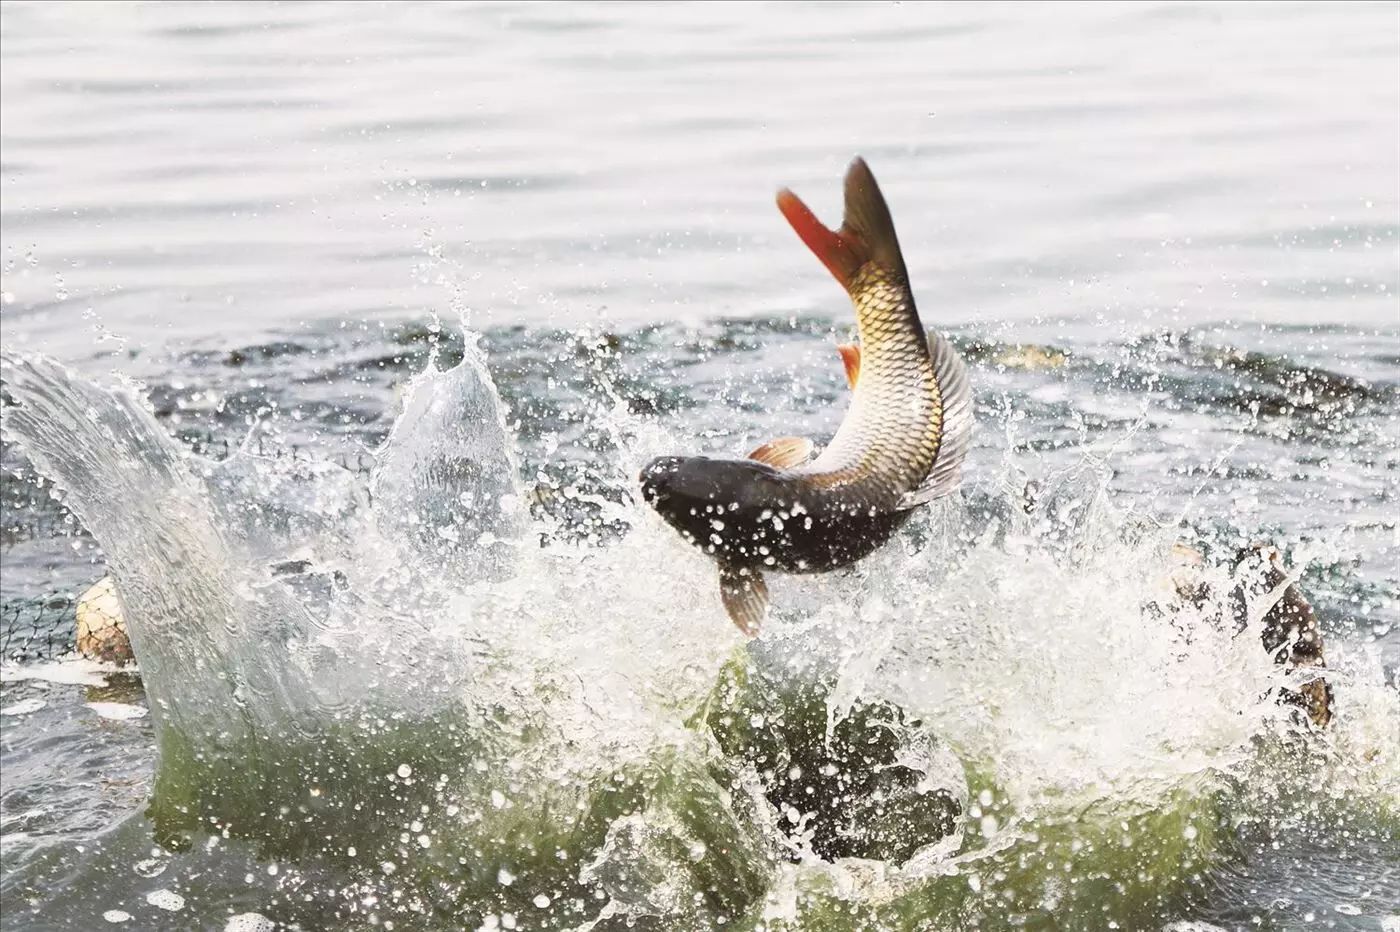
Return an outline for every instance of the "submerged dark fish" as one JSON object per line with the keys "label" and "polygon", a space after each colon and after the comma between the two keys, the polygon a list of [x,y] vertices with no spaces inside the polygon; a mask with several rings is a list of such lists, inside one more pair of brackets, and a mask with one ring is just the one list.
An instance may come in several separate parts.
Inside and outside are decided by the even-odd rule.
{"label": "submerged dark fish", "polygon": [[879,548],[918,506],[948,494],[958,486],[973,424],[967,369],[950,344],[938,334],[927,335],[920,321],[888,207],[866,163],[857,157],[845,175],[845,221],[837,232],[827,229],[793,193],[785,189],[778,194],[777,205],[797,233],[847,290],[856,312],[860,344],[840,347],[854,392],[850,407],[831,443],[813,460],[814,444],[802,437],[786,437],[764,444],[744,459],[661,457],[648,464],[640,475],[644,497],[672,526],[718,561],[722,600],[733,622],[747,634],[755,634],[766,614],[768,598],[763,572],[816,573],[847,566]]}

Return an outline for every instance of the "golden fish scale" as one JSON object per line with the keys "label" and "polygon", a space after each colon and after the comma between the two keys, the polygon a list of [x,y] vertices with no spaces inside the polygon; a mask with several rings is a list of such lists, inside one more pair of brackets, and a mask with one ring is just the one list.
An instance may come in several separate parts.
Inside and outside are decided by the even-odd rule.
{"label": "golden fish scale", "polygon": [[894,498],[916,487],[932,468],[939,449],[942,432],[942,404],[928,349],[928,342],[912,306],[912,299],[904,281],[873,262],[864,265],[850,286],[862,346],[860,371],[852,403],[832,442],[814,462],[797,471],[812,484],[829,489],[865,483],[878,498]]}

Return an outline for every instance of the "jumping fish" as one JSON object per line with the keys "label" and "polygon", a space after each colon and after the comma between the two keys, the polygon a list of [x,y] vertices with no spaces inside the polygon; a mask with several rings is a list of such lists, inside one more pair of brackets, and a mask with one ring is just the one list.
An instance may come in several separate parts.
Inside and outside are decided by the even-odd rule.
{"label": "jumping fish", "polygon": [[819,573],[847,566],[874,552],[908,519],[913,509],[956,490],[973,428],[968,370],[950,343],[941,334],[926,334],[919,317],[889,210],[868,165],[856,157],[844,178],[844,222],[835,232],[824,226],[795,194],[784,188],[777,196],[777,206],[798,235],[843,286],[855,307],[859,343],[839,347],[853,393],[848,410],[831,442],[814,458],[815,444],[803,437],[781,437],[760,446],[743,459],[678,456],[657,457],[641,471],[643,498],[674,528],[718,562],[722,601],[733,623],[749,637],[756,634],[768,610],[768,594],[763,572]]}

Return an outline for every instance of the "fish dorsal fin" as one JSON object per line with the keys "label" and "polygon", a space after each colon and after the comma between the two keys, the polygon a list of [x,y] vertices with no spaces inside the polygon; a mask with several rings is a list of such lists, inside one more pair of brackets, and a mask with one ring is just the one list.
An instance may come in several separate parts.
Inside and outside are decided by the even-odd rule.
{"label": "fish dorsal fin", "polygon": [[836,231],[829,230],[794,193],[784,187],[777,195],[778,207],[800,238],[826,266],[840,283],[849,290],[860,269],[868,262],[875,261],[902,280],[907,280],[907,274],[890,212],[876,181],[865,161],[858,157],[848,167],[844,184],[844,216],[842,226]]}
{"label": "fish dorsal fin", "polygon": [[749,569],[738,569],[722,565],[720,569],[720,590],[723,603],[730,618],[739,630],[748,637],[756,637],[767,614],[768,602],[768,592],[766,582],[760,571]]}
{"label": "fish dorsal fin", "polygon": [[861,364],[861,351],[858,343],[842,343],[836,346],[843,364],[849,387],[853,390],[858,382]]}
{"label": "fish dorsal fin", "polygon": [[917,507],[942,497],[956,490],[962,481],[962,467],[971,443],[973,420],[973,400],[966,366],[950,342],[942,335],[932,334],[929,339],[930,356],[941,399],[942,423],[939,447],[934,464],[920,486],[903,496],[897,506],[902,509]]}
{"label": "fish dorsal fin", "polygon": [[810,458],[814,450],[814,443],[808,438],[796,436],[787,436],[768,441],[747,454],[747,458],[763,463],[778,469],[785,469],[801,464]]}

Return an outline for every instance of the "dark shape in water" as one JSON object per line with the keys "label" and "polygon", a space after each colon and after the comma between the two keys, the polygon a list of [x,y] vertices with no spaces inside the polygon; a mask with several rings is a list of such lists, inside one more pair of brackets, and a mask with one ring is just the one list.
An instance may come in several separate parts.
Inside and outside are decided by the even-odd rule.
{"label": "dark shape in water", "polygon": [[[1256,543],[1240,552],[1238,562],[1242,570],[1251,571],[1231,592],[1231,604],[1236,623],[1242,630],[1248,620],[1248,603],[1251,598],[1267,596],[1282,585],[1284,590],[1262,618],[1261,639],[1265,649],[1278,664],[1286,664],[1291,668],[1307,667],[1322,670],[1326,668],[1321,632],[1313,608],[1297,585],[1289,581],[1277,550],[1265,544]],[[1322,728],[1330,722],[1333,712],[1333,690],[1325,678],[1319,676],[1301,684],[1297,691],[1286,689],[1281,692],[1281,700],[1303,710],[1315,727]]]}
{"label": "dark shape in water", "polygon": [[[1277,663],[1293,670],[1301,668],[1326,669],[1321,629],[1314,610],[1300,587],[1289,579],[1277,549],[1265,543],[1256,542],[1240,550],[1234,557],[1235,582],[1223,604],[1211,585],[1195,572],[1204,558],[1195,548],[1179,544],[1173,549],[1180,568],[1172,577],[1177,596],[1200,609],[1212,605],[1228,604],[1236,635],[1244,633],[1249,626],[1251,608],[1260,599],[1269,603],[1260,620],[1260,638],[1265,649]],[[1332,720],[1334,699],[1332,686],[1320,675],[1300,683],[1297,690],[1282,688],[1278,700],[1301,710],[1316,729],[1325,728]],[[1222,612],[1217,611],[1213,623],[1220,623]]]}
{"label": "dark shape in water", "polygon": [[906,761],[909,737],[921,730],[897,705],[883,701],[859,701],[828,730],[828,703],[835,684],[832,677],[749,649],[723,669],[704,721],[727,757],[752,765],[767,799],[782,816],[778,823],[793,837],[805,836],[811,851],[827,861],[854,856],[903,863],[922,848],[948,837],[956,830],[963,808],[946,788],[926,785],[926,775]]}

